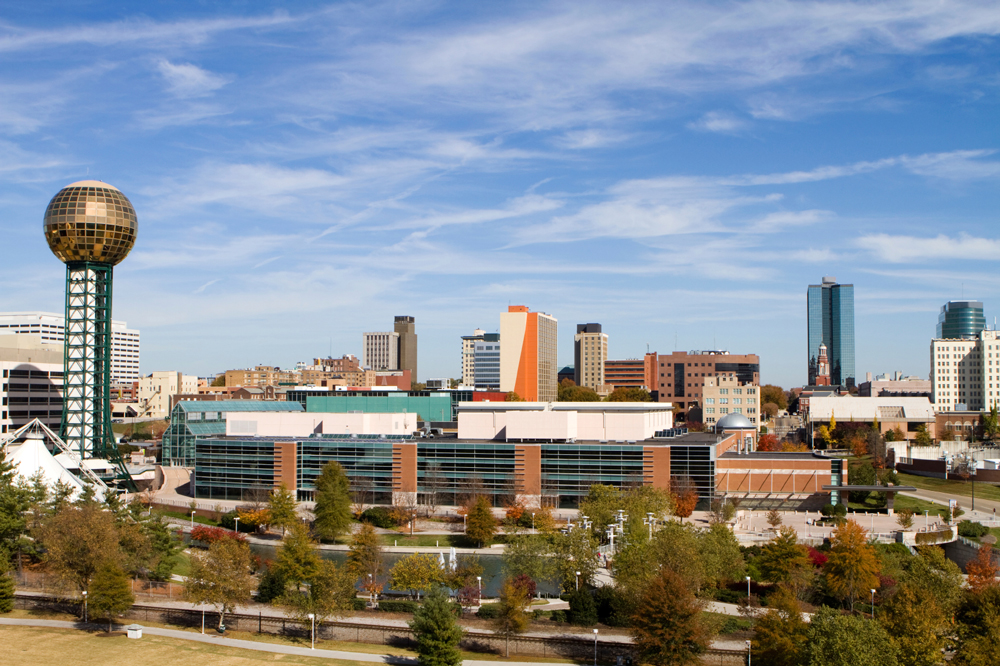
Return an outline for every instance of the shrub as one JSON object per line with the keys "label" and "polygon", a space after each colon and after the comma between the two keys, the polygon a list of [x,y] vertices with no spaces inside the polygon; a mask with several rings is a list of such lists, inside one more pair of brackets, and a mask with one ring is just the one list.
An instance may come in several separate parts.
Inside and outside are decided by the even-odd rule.
{"label": "shrub", "polygon": [[611,586],[605,586],[595,590],[594,600],[597,607],[598,621],[608,626],[621,627],[631,626],[630,605],[626,597],[617,589]]}
{"label": "shrub", "polygon": [[244,543],[248,542],[245,536],[219,527],[209,527],[199,525],[191,530],[191,540],[203,543],[208,546],[218,541],[226,539],[232,539]]}
{"label": "shrub", "polygon": [[752,627],[751,622],[746,619],[732,616],[728,616],[723,622],[719,630],[719,634],[731,634],[743,631],[749,631]]}
{"label": "shrub", "polygon": [[567,622],[567,611],[563,610],[555,610],[551,612],[551,617],[550,619],[554,622]]}
{"label": "shrub", "polygon": [[495,619],[499,616],[500,608],[499,604],[482,604],[476,614],[479,618],[486,619]]}
{"label": "shrub", "polygon": [[366,609],[367,605],[367,600],[356,597],[352,599],[352,609],[355,611],[361,611]]}
{"label": "shrub", "polygon": [[385,612],[414,613],[419,608],[419,604],[417,602],[410,600],[386,600],[378,602],[378,610]]}
{"label": "shrub", "polygon": [[369,523],[376,527],[384,529],[392,529],[398,525],[394,518],[391,510],[385,507],[378,506],[367,509],[359,516],[360,521]]}
{"label": "shrub", "polygon": [[841,518],[846,517],[848,512],[848,508],[846,504],[838,504],[834,506],[834,516]]}
{"label": "shrub", "polygon": [[239,514],[234,510],[222,515],[219,519],[219,525],[224,528],[235,531],[236,527],[235,517]]}
{"label": "shrub", "polygon": [[965,537],[971,537],[976,538],[984,536],[989,533],[989,529],[980,523],[967,520],[963,520],[958,523],[958,535]]}
{"label": "shrub", "polygon": [[949,529],[931,532],[917,533],[915,536],[916,545],[930,545],[935,544],[942,540],[950,537],[953,532]]}
{"label": "shrub", "polygon": [[286,587],[286,583],[284,575],[269,562],[266,566],[260,580],[258,587],[256,600],[261,603],[268,603],[280,597],[284,594]]}
{"label": "shrub", "polygon": [[592,626],[597,623],[598,619],[597,607],[591,593],[586,590],[579,590],[572,594],[569,601],[570,607],[568,614],[569,623],[580,626]]}
{"label": "shrub", "polygon": [[724,588],[719,588],[714,592],[715,599],[721,602],[728,603],[738,603],[741,601],[745,601],[746,597],[745,589],[742,591]]}
{"label": "shrub", "polygon": [[832,517],[835,513],[835,508],[833,504],[828,503],[824,505],[821,509],[821,514],[825,517]]}

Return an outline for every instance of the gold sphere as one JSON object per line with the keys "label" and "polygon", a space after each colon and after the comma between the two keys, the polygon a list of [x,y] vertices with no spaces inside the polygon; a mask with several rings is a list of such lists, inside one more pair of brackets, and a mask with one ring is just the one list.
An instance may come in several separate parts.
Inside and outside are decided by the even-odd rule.
{"label": "gold sphere", "polygon": [[45,235],[51,251],[63,262],[90,262],[116,265],[126,257],[134,245],[137,232],[137,217],[134,209],[128,198],[115,187],[99,181],[81,181],[69,185],[58,192],[49,203],[45,213],[43,223]]}

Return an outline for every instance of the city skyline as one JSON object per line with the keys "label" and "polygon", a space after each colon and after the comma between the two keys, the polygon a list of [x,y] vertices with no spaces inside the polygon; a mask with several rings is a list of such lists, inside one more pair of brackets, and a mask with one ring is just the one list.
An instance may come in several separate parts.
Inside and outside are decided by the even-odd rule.
{"label": "city skyline", "polygon": [[619,7],[555,3],[527,6],[280,4],[186,8],[96,5],[78,8],[46,3],[8,9],[0,34],[6,65],[0,67],[0,146],[3,201],[0,311],[62,311],[63,266],[50,256],[40,229],[46,203],[74,180],[98,179],[118,186],[136,207],[140,229],[133,254],[116,272],[115,317],[143,332],[141,373],[171,369],[200,376],[263,363],[285,367],[329,353],[362,355],[360,337],[405,311],[419,326],[420,379],[461,376],[460,338],[478,328],[493,334],[507,305],[522,304],[560,319],[559,366],[572,364],[574,326],[601,321],[611,359],[711,348],[761,356],[761,381],[790,387],[804,383],[802,358],[807,349],[804,288],[828,274],[855,286],[856,377],[895,371],[929,377],[927,348],[942,304],[963,298],[984,301],[987,324],[997,315],[998,207],[998,17],[994,7],[972,4],[747,3],[717,6],[689,3]]}

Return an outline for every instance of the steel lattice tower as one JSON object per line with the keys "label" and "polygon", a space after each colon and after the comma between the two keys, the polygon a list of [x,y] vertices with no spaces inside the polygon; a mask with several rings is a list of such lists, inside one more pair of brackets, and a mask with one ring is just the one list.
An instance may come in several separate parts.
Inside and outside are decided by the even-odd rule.
{"label": "steel lattice tower", "polygon": [[131,203],[117,188],[98,181],[82,181],[63,188],[49,203],[44,219],[45,234],[51,250],[67,267],[66,285],[63,412],[61,435],[68,446],[83,458],[106,458],[116,462],[127,479],[127,474],[117,448],[111,426],[110,391],[113,266],[125,258],[134,245],[137,229],[137,218]]}

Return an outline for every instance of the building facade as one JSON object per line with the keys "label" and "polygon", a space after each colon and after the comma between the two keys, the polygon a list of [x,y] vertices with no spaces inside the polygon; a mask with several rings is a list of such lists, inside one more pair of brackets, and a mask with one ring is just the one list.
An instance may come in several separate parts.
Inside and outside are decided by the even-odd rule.
{"label": "building facade", "polygon": [[824,277],[820,285],[809,285],[807,295],[808,381],[808,385],[816,385],[821,344],[826,344],[829,360],[831,385],[855,386],[855,338],[854,315],[854,285],[837,283],[834,277]]}
{"label": "building facade", "polygon": [[[125,321],[112,321],[111,353],[112,357],[110,378],[112,383],[127,383],[139,380],[140,342],[140,331],[133,329],[129,329]],[[38,335],[43,343],[63,345],[64,341],[65,321],[64,315],[44,312],[12,312],[0,314],[0,335],[7,333]]]}
{"label": "building facade", "polygon": [[491,334],[484,333],[474,344],[473,367],[473,386],[477,389],[489,391],[498,391],[500,387],[500,373],[501,351],[500,335],[495,333]]}
{"label": "building facade", "polygon": [[759,385],[752,383],[742,383],[734,376],[724,375],[716,377],[706,377],[703,384],[702,419],[706,426],[714,426],[718,420],[729,414],[741,414],[747,418],[754,427],[760,427],[760,394]]}
{"label": "building facade", "polygon": [[936,339],[976,339],[980,332],[986,328],[983,305],[982,301],[962,300],[960,301],[950,301],[942,307],[939,315],[936,333]]}
{"label": "building facade", "polygon": [[931,359],[931,382],[932,400],[939,411],[972,410],[988,410],[1000,403],[1000,332],[986,329],[980,331],[975,339],[935,339],[931,341],[930,351]]}
{"label": "building facade", "polygon": [[477,341],[481,341],[486,332],[477,328],[471,336],[461,336],[462,344],[462,360],[461,364],[462,372],[462,386],[475,386],[475,346]]}
{"label": "building facade", "polygon": [[258,386],[298,385],[300,378],[299,372],[284,370],[276,366],[257,366],[251,369],[227,370],[225,374],[225,387]]}
{"label": "building facade", "polygon": [[0,410],[0,434],[14,431],[37,418],[54,431],[59,432],[62,418],[63,398],[63,345],[43,342],[41,336],[36,334],[24,334],[10,335],[2,334],[0,338]]}
{"label": "building facade", "polygon": [[411,316],[394,316],[394,331],[398,337],[398,349],[397,358],[398,364],[392,369],[407,370],[413,383],[418,381],[417,367],[418,347],[418,337],[415,331],[415,319]]}
{"label": "building facade", "polygon": [[675,414],[686,414],[690,407],[703,407],[704,385],[707,378],[731,377],[741,384],[759,385],[760,371],[759,356],[754,354],[739,355],[720,350],[718,351],[701,351],[675,352],[669,355],[659,354],[656,359],[658,373],[657,382],[658,400],[662,402],[672,402],[675,407]]}
{"label": "building facade", "polygon": [[399,334],[395,332],[365,332],[363,336],[363,365],[372,370],[394,370],[399,368]]}
{"label": "building facade", "polygon": [[508,307],[508,312],[501,314],[500,336],[503,342],[500,357],[500,390],[504,392],[514,392],[526,401],[556,402],[557,398],[557,375],[558,371],[557,346],[557,319],[544,313],[532,312],[525,306],[517,305]]}
{"label": "building facade", "polygon": [[574,357],[575,383],[579,386],[583,386],[598,391],[604,391],[605,382],[605,363],[607,359],[608,337],[602,331],[601,324],[593,323],[577,325],[577,331],[574,337]]}
{"label": "building facade", "polygon": [[198,377],[177,372],[167,371],[159,371],[139,379],[136,394],[138,403],[136,409],[140,417],[163,418],[168,416],[172,407],[172,396],[179,394],[198,394]]}

